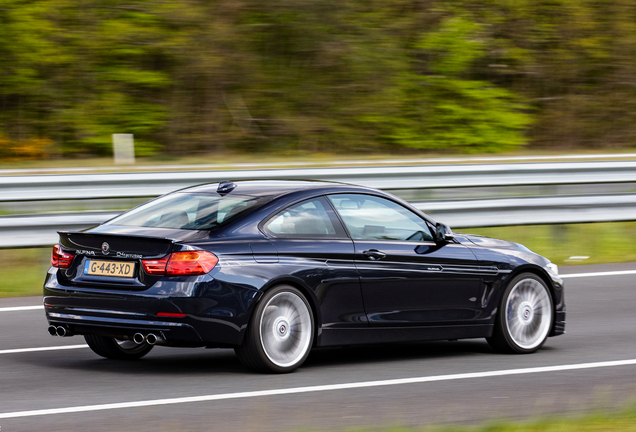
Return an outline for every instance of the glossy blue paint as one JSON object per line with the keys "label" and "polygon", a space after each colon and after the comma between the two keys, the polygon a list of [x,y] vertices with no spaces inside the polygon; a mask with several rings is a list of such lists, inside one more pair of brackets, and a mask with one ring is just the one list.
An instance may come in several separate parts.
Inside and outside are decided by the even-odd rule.
{"label": "glossy blue paint", "polygon": [[[542,277],[550,289],[555,307],[555,322],[551,335],[563,334],[565,326],[565,307],[562,280],[544,270],[548,260],[514,243],[459,234],[451,242],[413,241],[351,240],[334,207],[327,209],[338,232],[331,238],[279,238],[263,230],[263,224],[283,209],[308,199],[336,193],[362,193],[383,197],[403,206],[433,228],[435,221],[403,201],[384,192],[356,186],[310,181],[241,181],[227,194],[267,197],[263,204],[238,218],[209,230],[197,230],[101,225],[79,233],[60,233],[62,249],[76,255],[70,269],[50,269],[43,287],[47,318],[54,325],[67,324],[74,334],[94,334],[126,338],[139,331],[163,332],[167,346],[237,346],[241,344],[253,310],[264,292],[277,285],[291,285],[303,292],[311,305],[317,330],[314,345],[323,346],[378,342],[490,336],[503,290],[510,279],[521,272],[534,272]],[[215,254],[219,261],[213,270],[202,276],[160,276],[146,274],[141,267],[141,259],[160,258],[172,252],[204,249]],[[95,258],[131,261],[137,266],[136,278],[128,280],[84,275],[81,271],[86,260]],[[195,186],[179,193],[217,194],[218,184]],[[157,312],[186,313],[186,317],[156,317]],[[109,255],[103,255],[102,242],[110,243]],[[382,252],[372,260],[364,251]]]}

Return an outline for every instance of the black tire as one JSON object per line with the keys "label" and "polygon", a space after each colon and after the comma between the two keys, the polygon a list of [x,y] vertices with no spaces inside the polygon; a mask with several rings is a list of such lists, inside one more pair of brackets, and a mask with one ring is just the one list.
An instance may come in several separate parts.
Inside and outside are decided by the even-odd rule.
{"label": "black tire", "polygon": [[83,335],[90,348],[97,354],[108,359],[121,360],[136,360],[146,355],[154,347],[144,342],[141,344],[137,344],[132,341],[121,341],[115,338],[96,335],[87,335]]}
{"label": "black tire", "polygon": [[303,294],[294,287],[286,285],[279,285],[266,292],[256,306],[247,329],[242,345],[235,348],[235,352],[242,363],[250,368],[258,371],[274,373],[288,373],[299,367],[306,359],[312,347],[314,334],[314,318],[309,303]]}
{"label": "black tire", "polygon": [[545,283],[540,277],[530,273],[523,273],[514,278],[507,286],[500,303],[492,337],[487,338],[488,343],[497,351],[505,353],[531,353],[537,351],[545,342],[552,328],[554,317],[553,301],[550,292]]}

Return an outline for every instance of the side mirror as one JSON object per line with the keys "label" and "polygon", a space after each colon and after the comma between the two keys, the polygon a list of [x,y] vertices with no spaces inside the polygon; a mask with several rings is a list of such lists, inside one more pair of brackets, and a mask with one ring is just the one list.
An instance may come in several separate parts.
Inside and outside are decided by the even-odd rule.
{"label": "side mirror", "polygon": [[454,235],[448,225],[438,222],[437,221],[435,232],[435,238],[436,242],[451,241],[454,239]]}

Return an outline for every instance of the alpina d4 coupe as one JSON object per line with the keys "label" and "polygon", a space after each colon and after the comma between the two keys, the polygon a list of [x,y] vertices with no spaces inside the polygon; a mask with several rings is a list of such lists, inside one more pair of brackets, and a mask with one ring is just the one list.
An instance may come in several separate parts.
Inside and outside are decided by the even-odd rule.
{"label": "alpina d4 coupe", "polygon": [[243,181],[196,186],[161,196],[100,225],[81,232],[61,232],[44,285],[44,302],[49,334],[61,336],[83,335],[93,352],[110,359],[139,359],[157,345],[195,347],[233,347],[240,361],[254,369],[271,372],[290,372],[303,364],[312,347],[470,338],[486,338],[492,347],[501,352],[530,353],[539,349],[548,337],[565,333],[565,309],[563,285],[555,265],[519,244],[471,235],[457,234],[402,200],[382,191],[350,185],[307,181]]}

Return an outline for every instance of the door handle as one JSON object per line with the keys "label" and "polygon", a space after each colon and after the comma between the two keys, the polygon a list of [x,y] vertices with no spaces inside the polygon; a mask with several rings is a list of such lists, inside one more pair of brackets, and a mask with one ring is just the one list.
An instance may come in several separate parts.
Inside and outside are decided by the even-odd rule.
{"label": "door handle", "polygon": [[371,260],[378,260],[382,259],[386,257],[386,254],[382,252],[375,249],[371,249],[362,252],[365,256]]}

